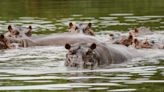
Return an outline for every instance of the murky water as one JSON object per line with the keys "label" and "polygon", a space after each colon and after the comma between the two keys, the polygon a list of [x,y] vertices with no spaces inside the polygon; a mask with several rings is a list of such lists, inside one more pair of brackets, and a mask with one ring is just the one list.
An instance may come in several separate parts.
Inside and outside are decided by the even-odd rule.
{"label": "murky water", "polygon": [[[154,85],[161,92],[164,90],[163,88],[164,78],[163,80],[164,72],[164,65],[163,61],[164,57],[164,50],[157,50],[159,49],[151,50],[153,49],[147,50],[138,50],[147,53],[147,55],[137,59],[132,60],[132,61],[120,64],[112,65],[102,68],[96,68],[92,70],[88,69],[69,68],[64,66],[65,56],[66,51],[63,47],[45,46],[43,47],[34,47],[24,48],[5,50],[1,51],[0,56],[0,90],[64,90],[81,91],[79,90],[88,91],[111,91],[122,92],[129,91],[148,91],[154,89]],[[97,38],[107,40],[101,37],[102,35],[97,35]],[[102,36],[105,37],[105,35],[107,39],[107,34]],[[152,87],[153,88],[149,88],[149,86]]]}
{"label": "murky water", "polygon": [[[21,48],[17,49],[3,50],[0,51],[0,91],[15,91],[19,90],[24,91],[43,91],[47,90],[55,92],[53,91],[59,92],[57,91],[65,92],[69,91],[74,92],[138,92],[164,92],[164,50],[151,49],[147,50],[138,50],[147,53],[146,55],[141,58],[135,59],[131,62],[127,62],[122,64],[112,65],[102,68],[97,68],[93,70],[87,69],[69,68],[64,66],[65,56],[66,50],[62,47],[47,46],[41,47],[37,47]],[[78,23],[89,22],[93,23],[93,30],[97,32],[96,38],[106,41],[108,37],[107,33],[112,32],[120,33],[122,32],[135,27],[146,26],[150,27],[157,34],[149,35],[146,37],[162,42],[164,38],[164,4],[163,6],[164,1],[160,0],[153,1],[153,0],[148,1],[146,0],[133,1],[129,0],[125,1],[119,0],[100,0],[102,1],[94,0],[83,0],[79,1],[73,0],[62,0],[58,1],[50,0],[41,1],[33,0],[16,0],[17,3],[10,0],[1,1],[0,6],[0,32],[4,33],[7,29],[8,24],[26,27],[30,25],[33,27],[33,35],[46,35],[59,32],[63,32],[67,31],[67,26],[70,21],[73,21]]]}

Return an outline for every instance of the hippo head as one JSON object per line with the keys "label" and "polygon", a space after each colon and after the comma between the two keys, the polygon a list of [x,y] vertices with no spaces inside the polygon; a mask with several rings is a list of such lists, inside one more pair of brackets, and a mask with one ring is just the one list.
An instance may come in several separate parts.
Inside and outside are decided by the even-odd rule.
{"label": "hippo head", "polygon": [[91,23],[82,23],[78,25],[74,23],[70,22],[69,25],[69,32],[83,33],[87,35],[91,35],[94,36],[95,35],[91,29],[92,25]]}
{"label": "hippo head", "polygon": [[84,23],[86,24],[79,24],[78,29],[79,31],[85,34],[89,35],[93,35],[91,32],[92,23],[86,23],[88,24]]}
{"label": "hippo head", "polygon": [[69,51],[68,52],[66,55],[66,60],[65,64],[66,66],[75,67],[84,67],[91,66],[95,65],[97,61],[95,52],[96,46],[96,44],[95,43],[89,44],[91,45],[84,43],[80,43],[82,44],[75,44],[71,46],[70,44],[65,44],[65,48]]}
{"label": "hippo head", "polygon": [[7,48],[6,47],[4,43],[0,41],[0,50],[3,49]]}
{"label": "hippo head", "polygon": [[1,34],[0,37],[0,49],[7,49],[8,47],[7,43],[8,45],[7,40],[8,39],[5,39],[4,35]]}
{"label": "hippo head", "polygon": [[[8,27],[8,32],[9,32],[11,37],[23,37],[24,35],[29,36],[30,32],[31,34],[32,27],[30,25],[28,28],[18,27],[12,27],[10,24]],[[22,33],[24,34],[20,34],[20,32]],[[31,36],[31,35],[30,34],[30,36]]]}

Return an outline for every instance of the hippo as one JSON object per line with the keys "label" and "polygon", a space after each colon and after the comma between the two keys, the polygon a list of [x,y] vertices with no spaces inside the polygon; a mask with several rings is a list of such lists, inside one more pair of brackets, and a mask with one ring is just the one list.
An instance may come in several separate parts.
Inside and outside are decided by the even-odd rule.
{"label": "hippo", "polygon": [[[96,39],[90,36],[88,33],[91,33],[93,36],[93,32],[89,31],[91,30],[91,23],[86,24],[88,25],[81,24],[78,27],[75,23],[71,22],[69,24],[69,30],[71,30],[67,33],[63,33],[55,35],[51,35],[44,37],[33,37],[32,34],[32,27],[30,26],[27,28],[15,27],[13,28],[10,24],[8,27],[8,31],[4,36],[7,41],[0,41],[2,44],[0,49],[4,49],[4,43],[8,45],[7,48],[19,47],[23,47],[38,46],[49,46],[56,45],[61,46],[65,45],[65,43],[69,42],[69,43],[86,42],[91,42],[96,41]],[[82,35],[80,31],[84,32],[84,34],[82,32]],[[88,34],[89,35],[84,35],[86,34]]]}
{"label": "hippo", "polygon": [[0,49],[4,49],[8,48],[7,43],[5,39],[4,35],[0,35]]}
{"label": "hippo", "polygon": [[135,37],[146,35],[153,34],[153,32],[149,29],[151,28],[144,27],[140,27],[138,28],[134,28],[134,29],[129,31],[129,35],[130,34]]}
{"label": "hippo", "polygon": [[32,26],[27,27],[29,28],[16,27],[12,27],[10,24],[8,27],[8,32],[4,34],[6,35],[3,36],[8,37],[14,38],[18,38],[27,37],[25,36],[30,37],[31,37],[32,33]]}
{"label": "hippo", "polygon": [[6,49],[6,45],[2,42],[0,42],[0,48],[2,49]]}
{"label": "hippo", "polygon": [[124,63],[122,62],[128,61],[135,57],[138,57],[139,55],[139,53],[134,49],[127,48],[127,47],[122,45],[118,45],[103,43],[77,43],[72,45],[68,43],[64,45],[66,46],[65,47],[68,51],[66,55],[66,58],[65,65],[71,67],[80,67],[97,66],[113,64]]}
{"label": "hippo", "polygon": [[78,25],[72,22],[70,22],[69,25],[69,30],[67,31],[74,33],[81,33],[92,36],[95,36],[95,34],[92,30],[92,23],[89,23],[85,24],[87,23],[82,23]]}
{"label": "hippo", "polygon": [[[78,33],[59,33],[61,34],[57,33],[59,34],[50,35],[43,37],[38,37],[34,38],[32,37],[28,38],[30,37],[18,38],[11,38],[13,37],[3,38],[7,40],[7,41],[0,40],[0,42],[10,45],[12,45],[16,43],[19,47],[24,47],[39,46],[63,46],[67,43],[74,44],[74,43],[85,42],[100,42],[100,41],[96,39],[97,38],[91,36]],[[3,44],[1,47],[1,49],[3,49],[2,46],[4,46]],[[10,48],[9,45],[8,48]],[[12,47],[14,46],[10,46]]]}
{"label": "hippo", "polygon": [[9,49],[17,47],[27,47],[25,46],[26,42],[23,42],[26,40],[15,38],[10,38],[12,37],[7,38],[3,35],[1,33],[0,38],[0,49]]}

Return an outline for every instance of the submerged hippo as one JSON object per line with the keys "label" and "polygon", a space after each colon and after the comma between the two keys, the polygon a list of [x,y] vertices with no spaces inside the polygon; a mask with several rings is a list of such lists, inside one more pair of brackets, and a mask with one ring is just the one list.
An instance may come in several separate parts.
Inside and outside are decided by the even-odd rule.
{"label": "submerged hippo", "polygon": [[6,35],[3,36],[7,37],[16,38],[22,38],[23,36],[23,38],[27,36],[27,37],[31,37],[32,33],[32,28],[30,25],[28,28],[18,27],[12,27],[10,24],[8,27],[8,32],[4,34]]}
{"label": "submerged hippo", "polygon": [[92,29],[92,23],[86,23],[88,24],[84,23],[78,24],[78,25],[73,22],[70,22],[69,25],[69,30],[67,31],[74,33],[82,33],[88,35],[95,36],[95,34]]}
{"label": "submerged hippo", "polygon": [[[28,37],[22,38],[14,38],[8,37],[8,38],[4,38],[1,40],[0,41],[0,42],[4,43],[0,46],[0,49],[3,49],[4,45],[3,44],[11,45],[12,44],[13,46],[13,43],[18,45],[20,47],[24,47],[39,46],[63,46],[67,43],[74,44],[74,43],[89,42],[100,42],[94,37],[82,34],[72,33],[64,33],[60,34],[50,35],[45,37],[29,38]],[[13,48],[11,47],[7,46],[9,47],[7,48]],[[5,39],[5,41],[3,40]]]}
{"label": "submerged hippo", "polygon": [[[80,66],[81,67],[94,66],[114,64],[121,63],[129,60],[137,56],[138,56],[138,52],[133,49],[130,49],[124,46],[118,45],[109,44],[103,43],[78,43],[73,45],[67,44],[65,44],[65,48],[69,51],[68,52],[66,55],[66,60],[65,65],[67,66],[76,67]],[[133,55],[132,53],[133,51]]]}
{"label": "submerged hippo", "polygon": [[6,42],[4,35],[0,35],[0,49],[4,49],[8,48],[7,44],[7,40]]}
{"label": "submerged hippo", "polygon": [[18,47],[27,47],[25,46],[27,42],[24,42],[27,40],[15,38],[8,37],[8,38],[1,34],[0,37],[0,49],[8,49]]}

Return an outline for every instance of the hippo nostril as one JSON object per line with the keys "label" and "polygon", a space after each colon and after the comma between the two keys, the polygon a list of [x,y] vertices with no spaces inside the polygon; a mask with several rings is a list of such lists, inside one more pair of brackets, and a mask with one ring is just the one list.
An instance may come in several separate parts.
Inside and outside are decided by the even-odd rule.
{"label": "hippo nostril", "polygon": [[76,67],[79,65],[76,63],[73,65]]}
{"label": "hippo nostril", "polygon": [[77,63],[73,63],[69,66],[73,67],[77,67],[79,65]]}

